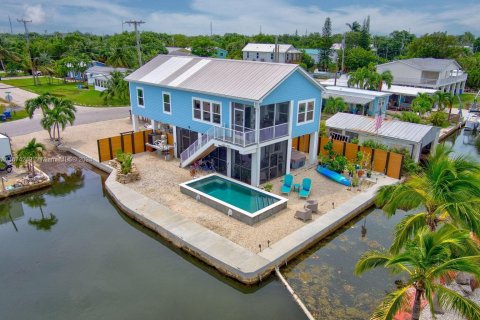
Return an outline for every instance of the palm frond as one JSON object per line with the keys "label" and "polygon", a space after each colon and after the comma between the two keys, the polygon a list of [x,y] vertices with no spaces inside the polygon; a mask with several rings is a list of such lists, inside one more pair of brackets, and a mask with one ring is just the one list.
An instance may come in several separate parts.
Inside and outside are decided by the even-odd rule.
{"label": "palm frond", "polygon": [[396,290],[390,293],[386,296],[382,302],[375,310],[372,315],[371,320],[390,320],[394,317],[397,312],[407,308],[409,304],[408,292],[409,288],[408,286],[401,288]]}
{"label": "palm frond", "polygon": [[434,289],[438,297],[439,302],[444,309],[453,310],[457,312],[460,315],[470,320],[476,319],[480,319],[480,308],[477,304],[470,300],[464,297],[460,294],[455,291],[440,285],[436,285]]}

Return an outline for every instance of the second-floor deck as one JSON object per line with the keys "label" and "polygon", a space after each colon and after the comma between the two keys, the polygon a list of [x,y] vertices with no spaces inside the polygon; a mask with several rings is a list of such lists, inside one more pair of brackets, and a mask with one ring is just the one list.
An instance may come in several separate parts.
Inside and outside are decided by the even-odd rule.
{"label": "second-floor deck", "polygon": [[464,81],[466,81],[468,75],[465,73],[461,73],[463,74],[449,76],[445,78],[437,79],[439,78],[427,78],[399,77],[395,77],[392,84],[400,85],[415,86],[419,86],[431,88],[437,88],[443,86],[452,84]]}

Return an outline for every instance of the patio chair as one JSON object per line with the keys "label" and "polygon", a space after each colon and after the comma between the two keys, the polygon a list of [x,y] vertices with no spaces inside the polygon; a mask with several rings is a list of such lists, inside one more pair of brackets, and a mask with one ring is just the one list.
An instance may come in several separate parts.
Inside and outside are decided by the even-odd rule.
{"label": "patio chair", "polygon": [[302,181],[302,185],[301,189],[299,193],[299,197],[302,198],[308,198],[309,195],[311,190],[311,179],[309,178],[304,178]]}
{"label": "patio chair", "polygon": [[307,200],[304,206],[305,209],[309,209],[313,212],[311,213],[317,213],[318,209],[318,204],[317,200]]}
{"label": "patio chair", "polygon": [[281,187],[281,193],[284,194],[290,194],[293,184],[293,177],[291,174],[287,174],[284,179],[283,185]]}
{"label": "patio chair", "polygon": [[300,210],[296,211],[295,215],[294,217],[303,221],[313,220],[312,219],[312,211],[309,209],[303,209],[305,210]]}

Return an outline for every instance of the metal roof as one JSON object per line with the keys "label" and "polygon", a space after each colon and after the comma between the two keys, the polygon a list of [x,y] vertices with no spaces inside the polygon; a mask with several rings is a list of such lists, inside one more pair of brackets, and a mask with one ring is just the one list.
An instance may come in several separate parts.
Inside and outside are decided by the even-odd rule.
{"label": "metal roof", "polygon": [[337,113],[327,120],[326,121],[326,127],[345,130],[372,135],[376,135],[380,137],[391,139],[395,139],[417,143],[422,143],[423,146],[435,140],[440,129],[437,127],[400,121],[394,120],[384,120],[377,134],[375,128],[376,118],[353,114],[343,113]]}
{"label": "metal roof", "polygon": [[129,70],[125,68],[118,68],[106,66],[94,66],[89,68],[85,71],[88,73],[105,74],[109,74],[113,72],[114,71],[125,73]]}
{"label": "metal roof", "polygon": [[389,64],[398,63],[402,63],[423,71],[432,71],[439,72],[445,70],[449,65],[453,63],[460,69],[460,65],[453,59],[447,59],[425,58],[412,58],[410,59],[398,60],[383,64],[377,66],[382,67]]}
{"label": "metal roof", "polygon": [[177,89],[199,92],[221,96],[225,96],[254,101],[259,101],[274,89],[294,71],[298,70],[309,80],[323,90],[324,88],[295,64],[270,63],[238,60],[172,56],[168,55],[159,55],[140,68],[135,71],[125,78],[128,81],[132,81]]}
{"label": "metal roof", "polygon": [[[249,43],[241,50],[243,51],[256,52],[264,52],[273,53],[275,48],[275,44],[252,43],[251,43]],[[290,44],[278,44],[278,49],[280,53],[284,53],[288,51],[292,50],[295,52],[299,51]]]}
{"label": "metal roof", "polygon": [[332,92],[341,92],[342,94],[356,96],[366,97],[370,98],[381,97],[390,96],[391,94],[387,92],[382,91],[382,92],[370,90],[367,90],[355,88],[339,86],[328,86],[327,89],[328,90]]}
{"label": "metal roof", "polygon": [[331,97],[338,97],[342,98],[345,103],[353,104],[357,104],[364,105],[374,100],[374,98],[361,97],[357,96],[352,96],[347,94],[343,94],[329,91],[328,87],[326,91],[322,96],[323,99],[327,99]]}

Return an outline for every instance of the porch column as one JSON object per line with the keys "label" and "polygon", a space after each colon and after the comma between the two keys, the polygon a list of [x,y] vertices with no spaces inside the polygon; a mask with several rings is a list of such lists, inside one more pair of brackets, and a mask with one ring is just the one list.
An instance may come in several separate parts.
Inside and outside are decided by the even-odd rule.
{"label": "porch column", "polygon": [[318,159],[317,155],[318,153],[318,131],[315,132],[310,134],[309,156],[309,163],[312,165],[316,163],[317,163]]}
{"label": "porch column", "polygon": [[455,95],[459,95],[460,93],[460,87],[461,83],[459,82],[458,81],[455,85]]}
{"label": "porch column", "polygon": [[259,186],[260,182],[260,173],[259,175],[260,167],[260,156],[259,151],[260,153],[260,149],[258,146],[257,151],[258,152],[252,153],[251,170],[251,185],[255,186]]}
{"label": "porch column", "polygon": [[459,93],[463,93],[465,89],[466,81],[463,81],[461,85],[461,92]]}
{"label": "porch column", "polygon": [[178,158],[177,153],[178,153],[177,142],[177,135],[176,126],[172,125],[171,126],[171,127],[173,131],[173,139],[174,153],[174,157],[177,158]]}
{"label": "porch column", "polygon": [[412,157],[415,162],[419,162],[421,151],[421,143],[419,143],[414,145],[413,154],[413,156]]}
{"label": "porch column", "polygon": [[230,177],[232,176],[232,149],[228,147],[226,147],[227,151],[226,157],[227,169],[227,176]]}
{"label": "porch column", "polygon": [[254,103],[255,117],[255,140],[257,144],[260,143],[260,104],[257,102]]}
{"label": "porch column", "polygon": [[139,116],[137,115],[132,114],[132,121],[133,131],[139,131]]}
{"label": "porch column", "polygon": [[290,137],[287,141],[287,149],[286,166],[286,174],[289,174],[290,172],[291,159],[292,145],[292,138]]}
{"label": "porch column", "polygon": [[152,119],[151,121],[151,125],[153,130],[157,130],[159,127],[159,122],[155,120]]}

